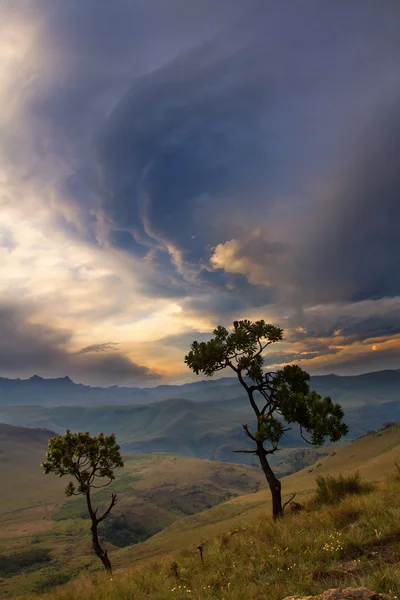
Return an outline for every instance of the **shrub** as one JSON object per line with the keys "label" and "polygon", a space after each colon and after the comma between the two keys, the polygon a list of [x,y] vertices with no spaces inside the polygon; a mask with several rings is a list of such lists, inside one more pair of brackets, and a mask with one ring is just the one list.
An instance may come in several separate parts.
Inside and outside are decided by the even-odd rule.
{"label": "shrub", "polygon": [[341,475],[337,477],[331,476],[318,476],[316,480],[317,488],[316,487],[314,502],[319,505],[324,504],[337,504],[344,498],[349,495],[357,495],[370,492],[375,488],[373,484],[362,481],[359,472],[345,476]]}
{"label": "shrub", "polygon": [[51,561],[50,553],[48,549],[37,548],[23,551],[24,552],[16,552],[8,554],[0,554],[0,576],[6,577],[10,577],[24,571],[26,572],[38,569],[42,566],[42,564]]}
{"label": "shrub", "polygon": [[70,580],[70,576],[68,574],[58,571],[55,570],[47,572],[45,577],[36,583],[33,587],[35,592],[39,593],[43,593],[57,586],[60,586],[66,583]]}

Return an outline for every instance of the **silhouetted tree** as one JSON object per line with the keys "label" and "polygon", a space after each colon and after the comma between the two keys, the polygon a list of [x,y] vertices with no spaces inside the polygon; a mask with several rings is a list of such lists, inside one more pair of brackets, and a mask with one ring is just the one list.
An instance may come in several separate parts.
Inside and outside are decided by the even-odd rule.
{"label": "silhouetted tree", "polygon": [[323,444],[326,437],[333,442],[337,441],[349,431],[343,420],[344,414],[340,405],[334,404],[330,397],[323,398],[309,387],[310,376],[297,365],[290,365],[273,372],[264,372],[264,363],[263,352],[269,345],[282,340],[283,330],[262,320],[254,322],[247,320],[233,322],[233,330],[230,334],[225,327],[219,326],[214,330],[212,339],[207,342],[193,342],[190,351],[185,358],[185,363],[197,374],[202,373],[209,377],[227,368],[235,372],[240,383],[244,389],[257,419],[256,431],[251,432],[247,424],[243,425],[245,433],[255,444],[255,450],[240,450],[236,451],[257,455],[271,491],[274,520],[282,516],[286,505],[282,505],[281,483],[276,477],[268,461],[268,456],[275,453],[285,432],[291,429],[287,424],[298,423],[302,439],[316,446]]}
{"label": "silhouetted tree", "polygon": [[78,433],[74,434],[67,430],[65,435],[55,437],[49,440],[48,449],[45,460],[41,466],[45,474],[54,473],[60,477],[67,475],[72,476],[75,481],[70,481],[65,489],[66,496],[81,495],[85,496],[91,521],[91,530],[93,550],[103,563],[107,573],[112,574],[111,564],[106,550],[101,547],[98,535],[98,526],[110,513],[116,502],[116,494],[112,493],[111,501],[108,507],[102,514],[98,515],[99,509],[92,506],[91,491],[109,485],[115,478],[114,470],[124,465],[114,433],[106,437],[103,433],[93,437],[88,433]]}

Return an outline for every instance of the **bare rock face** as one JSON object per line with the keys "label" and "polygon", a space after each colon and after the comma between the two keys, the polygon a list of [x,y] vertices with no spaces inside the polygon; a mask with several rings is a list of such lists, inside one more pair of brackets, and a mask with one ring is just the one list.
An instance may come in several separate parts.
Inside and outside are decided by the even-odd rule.
{"label": "bare rock face", "polygon": [[331,589],[318,596],[288,596],[283,600],[391,600],[388,596],[372,592],[365,588],[347,588],[345,589]]}

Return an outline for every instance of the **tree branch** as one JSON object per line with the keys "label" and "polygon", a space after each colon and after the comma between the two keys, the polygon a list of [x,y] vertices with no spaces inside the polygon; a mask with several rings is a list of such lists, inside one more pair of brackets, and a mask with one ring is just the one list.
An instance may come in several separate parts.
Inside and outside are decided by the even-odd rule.
{"label": "tree branch", "polygon": [[237,373],[238,377],[239,380],[241,384],[245,389],[249,394],[250,389],[249,387],[243,379],[241,369],[237,369],[232,366]]}
{"label": "tree branch", "polygon": [[103,521],[108,515],[116,503],[116,497],[117,497],[115,493],[113,493],[112,496],[111,502],[108,508],[102,516],[97,519],[97,523],[99,523]]}
{"label": "tree branch", "polygon": [[257,455],[257,451],[255,450],[235,450],[232,452],[239,453],[246,453],[250,454]]}
{"label": "tree branch", "polygon": [[296,493],[292,493],[292,495],[289,500],[285,503],[284,504],[282,508],[283,512],[285,508],[291,501],[292,503],[292,501],[296,495]]}
{"label": "tree branch", "polygon": [[264,350],[265,348],[271,344],[272,344],[272,341],[269,341],[263,345],[259,339],[258,342],[260,347],[259,351],[253,356],[255,357],[259,356]]}
{"label": "tree branch", "polygon": [[256,442],[256,438],[254,436],[249,430],[247,423],[246,425],[242,425],[243,428],[248,436],[249,437],[254,441]]}
{"label": "tree branch", "polygon": [[95,489],[99,489],[107,486],[111,484],[110,483],[114,480],[110,479],[108,482],[102,485],[96,485],[98,486],[91,484],[91,487]]}
{"label": "tree branch", "polygon": [[275,452],[279,450],[277,446],[274,446],[274,447],[268,450],[265,450],[265,454],[268,455],[274,454]]}
{"label": "tree branch", "polygon": [[312,441],[310,441],[304,437],[303,432],[302,426],[300,424],[300,434],[303,440],[307,443],[311,445],[314,445]]}

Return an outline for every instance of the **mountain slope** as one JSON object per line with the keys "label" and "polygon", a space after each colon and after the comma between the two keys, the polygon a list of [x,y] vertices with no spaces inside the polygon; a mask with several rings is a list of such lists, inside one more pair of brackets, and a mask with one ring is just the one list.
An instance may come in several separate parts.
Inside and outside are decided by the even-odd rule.
{"label": "mountain slope", "polygon": [[56,478],[52,480],[41,476],[40,463],[43,461],[49,439],[56,434],[52,431],[41,429],[30,429],[0,423],[0,481],[4,482],[0,496],[0,514],[11,508],[16,510],[26,506],[27,491],[29,490],[30,504],[45,503],[61,490],[60,480]]}
{"label": "mountain slope", "polygon": [[[172,398],[183,398],[197,402],[215,402],[245,398],[235,378],[227,378],[203,380],[181,385],[163,385],[152,388],[126,388],[115,386],[104,388],[76,384],[68,377],[53,379],[44,379],[36,375],[27,380],[0,378],[0,406],[12,405],[73,406],[89,406],[139,404],[146,404]],[[370,404],[399,400],[400,378],[400,370],[387,370],[354,376],[340,376],[336,375],[316,376],[311,377],[311,387],[323,395],[329,395],[347,408]]]}
{"label": "mountain slope", "polygon": [[[69,479],[43,475],[39,466],[45,456],[48,440],[53,434],[49,431],[24,428],[0,424],[0,481],[6,482],[0,495],[0,591],[5,597],[25,589],[43,585],[53,577],[54,570],[65,578],[73,576],[82,568],[97,567],[91,551],[87,513],[84,498],[65,498],[64,489]],[[101,535],[106,539],[109,551],[147,538],[186,515],[191,515],[208,508],[231,497],[257,490],[263,482],[262,473],[255,467],[169,455],[124,454],[125,468],[119,472],[113,485],[93,493],[93,504],[106,506],[113,490],[119,495],[117,505],[102,526]],[[25,577],[23,565],[32,554],[46,557],[53,562],[32,566],[32,576]],[[16,574],[1,581],[1,567],[15,553]]]}
{"label": "mountain slope", "polygon": [[[252,421],[252,413],[246,402],[241,410],[231,411],[228,403],[216,407],[211,403],[200,403],[182,399],[171,399],[142,406],[113,406],[93,408],[57,407],[39,407],[31,406],[1,407],[0,412],[0,419],[10,423],[31,427],[50,427],[61,434],[68,428],[74,431],[88,431],[92,434],[115,432],[125,451],[138,452],[172,452],[202,458],[209,458],[219,460],[236,461],[242,456],[234,454],[233,450],[247,447],[247,438],[243,435],[242,424]],[[288,432],[284,444],[287,448],[305,445],[294,432]]]}
{"label": "mountain slope", "polygon": [[[270,515],[271,509],[270,493],[265,486],[258,492],[231,499],[211,509],[178,521],[143,543],[135,546],[134,553],[126,549],[116,552],[114,560],[120,567],[151,556],[184,548],[200,539],[208,538],[245,524],[255,518],[265,515]],[[362,478],[368,481],[380,481],[397,472],[395,462],[400,461],[400,425],[393,428],[370,435],[335,450],[328,456],[319,460],[313,465],[282,479],[282,488],[285,500],[294,492],[297,494],[296,500],[300,502],[309,497],[315,487],[315,482],[318,475],[330,475],[347,474],[359,471]]]}

